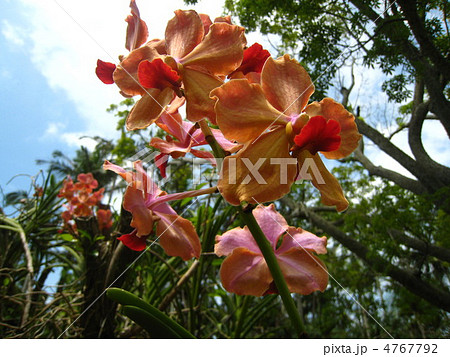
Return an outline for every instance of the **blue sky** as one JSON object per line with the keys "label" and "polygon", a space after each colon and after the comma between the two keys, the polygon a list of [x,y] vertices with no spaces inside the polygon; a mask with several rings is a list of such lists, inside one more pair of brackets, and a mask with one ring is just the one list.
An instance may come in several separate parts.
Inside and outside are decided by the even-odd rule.
{"label": "blue sky", "polygon": [[79,118],[73,104],[63,92],[52,89],[42,74],[33,63],[25,42],[21,37],[14,38],[10,25],[20,28],[31,30],[22,14],[21,3],[7,2],[1,16],[2,36],[0,36],[0,46],[2,53],[0,60],[0,118],[3,128],[0,135],[0,146],[2,169],[0,173],[0,184],[4,190],[9,191],[26,187],[29,180],[23,177],[16,179],[6,187],[7,182],[16,174],[35,175],[39,169],[35,164],[37,158],[47,159],[53,151],[57,149],[70,153],[75,148],[70,148],[62,141],[45,135],[47,129],[51,123],[73,124],[76,131],[81,129]]}
{"label": "blue sky", "polygon": [[[5,192],[27,188],[30,181],[25,177],[17,178],[7,185],[8,181],[16,174],[35,175],[42,168],[35,164],[35,159],[50,159],[53,150],[61,150],[71,157],[80,144],[92,146],[92,141],[79,139],[83,135],[111,138],[115,135],[116,119],[105,110],[112,103],[117,103],[123,99],[114,85],[106,86],[95,77],[94,70],[98,58],[111,62],[116,61],[118,55],[127,53],[124,47],[126,24],[124,20],[129,12],[129,0],[108,1],[104,0],[89,1],[53,0],[2,0],[2,10],[0,16],[0,84],[1,158],[0,185]],[[394,107],[386,104],[386,97],[380,92],[381,76],[379,71],[356,68],[356,85],[351,97],[352,105],[361,105],[361,113],[375,118],[393,114]],[[186,7],[182,0],[166,0],[162,2],[137,0],[141,15],[149,26],[150,38],[162,38],[167,21],[173,16],[173,10]],[[448,139],[439,123],[427,122],[425,128],[426,147],[433,158],[450,165]],[[200,12],[207,13],[213,18],[221,14],[223,1],[210,1],[202,0],[196,8]],[[393,160],[376,150],[370,150],[370,156],[375,163],[385,165],[404,173]],[[257,34],[248,34],[248,44],[258,41],[270,50],[267,40]],[[393,142],[405,149],[407,140],[405,135],[398,135]],[[330,95],[339,101],[340,97],[338,90],[331,90]]]}
{"label": "blue sky", "polygon": [[[18,1],[2,0],[0,19],[0,46],[2,54],[0,58],[0,118],[3,128],[0,135],[1,164],[0,185],[4,192],[27,188],[30,182],[29,177],[19,176],[7,184],[16,174],[35,175],[44,167],[35,165],[36,159],[50,159],[53,150],[60,150],[71,157],[80,144],[92,146],[92,141],[80,139],[83,135],[110,138],[115,135],[116,119],[105,110],[112,103],[117,103],[123,99],[115,86],[106,86],[97,79],[94,73],[97,58],[112,62],[116,61],[118,55],[127,53],[124,46],[126,24],[124,20],[129,13],[129,0],[113,1],[86,1],[50,0],[38,1],[24,0]],[[157,8],[148,1],[138,1],[141,13],[146,20],[154,37],[163,37],[166,22],[173,16],[173,10],[185,7],[182,1],[169,0],[164,2],[164,7]],[[213,17],[221,15],[221,1],[215,1],[199,7],[205,12],[209,11]]]}

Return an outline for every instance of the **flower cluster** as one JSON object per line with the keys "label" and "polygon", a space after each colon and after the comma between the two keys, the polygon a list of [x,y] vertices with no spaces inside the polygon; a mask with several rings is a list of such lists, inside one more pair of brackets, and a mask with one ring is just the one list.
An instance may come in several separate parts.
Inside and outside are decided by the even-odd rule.
{"label": "flower cluster", "polygon": [[[94,178],[92,173],[82,173],[77,176],[77,182],[74,183],[70,176],[63,181],[63,186],[59,192],[58,196],[63,198],[68,202],[63,206],[67,209],[61,214],[64,221],[65,228],[76,233],[76,224],[73,222],[74,218],[94,216],[94,207],[98,207],[103,197],[104,187],[94,192],[94,191],[98,186],[98,182]],[[96,216],[100,233],[111,228],[113,223],[111,210],[107,209],[97,208],[95,215]]]}
{"label": "flower cluster", "polygon": [[[148,40],[147,24],[141,19],[136,3],[131,0],[131,15],[127,17],[126,47],[129,52],[117,65],[98,60],[96,74],[104,83],[117,85],[124,96],[141,96],[126,119],[127,130],[143,129],[155,123],[167,133],[166,139],[152,138],[149,145],[159,150],[158,165],[163,177],[168,158],[178,158],[189,153],[208,160],[214,165],[218,146],[224,157],[217,189],[227,202],[236,206],[244,203],[258,205],[254,210],[254,216],[271,244],[290,290],[302,294],[325,289],[328,280],[325,266],[314,254],[326,254],[326,240],[301,229],[289,226],[273,205],[265,207],[261,203],[272,202],[287,194],[296,180],[309,177],[320,193],[322,203],[343,211],[349,206],[340,185],[323,164],[320,154],[329,159],[341,159],[354,152],[360,139],[353,115],[330,97],[318,102],[307,103],[315,88],[306,70],[294,59],[287,55],[275,59],[257,43],[247,47],[243,28],[232,23],[230,17],[220,17],[212,21],[209,16],[190,10],[177,10],[167,25],[164,38]],[[128,183],[123,202],[124,209],[132,213],[134,231],[119,238],[132,249],[143,250],[155,224],[162,248],[169,254],[188,259],[200,256],[200,241],[190,222],[176,214],[167,202],[177,199],[211,193],[210,189],[171,194],[161,191],[146,174],[141,162],[134,163],[136,172],[129,172],[107,161],[104,167],[121,175]],[[235,228],[217,237],[216,254],[227,256],[221,269],[222,283],[227,290],[240,294],[261,295],[276,292],[270,273],[248,228]],[[210,138],[217,146],[214,153],[193,148],[210,143]],[[305,162],[313,162],[314,168],[302,170]],[[183,120],[179,112],[183,106],[187,121]]]}

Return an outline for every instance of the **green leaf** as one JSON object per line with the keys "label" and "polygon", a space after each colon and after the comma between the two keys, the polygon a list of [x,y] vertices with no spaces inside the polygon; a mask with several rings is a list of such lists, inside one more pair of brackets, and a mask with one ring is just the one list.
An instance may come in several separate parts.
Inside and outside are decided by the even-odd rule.
{"label": "green leaf", "polygon": [[64,234],[60,234],[60,238],[64,240],[65,241],[71,242],[75,239],[74,238],[71,234],[66,233]]}
{"label": "green leaf", "polygon": [[174,331],[168,326],[163,322],[155,316],[144,310],[138,307],[126,305],[127,306],[123,306],[123,313],[139,325],[149,332],[152,338],[183,338]]}
{"label": "green leaf", "polygon": [[[153,306],[144,301],[135,295],[125,290],[117,288],[108,288],[107,291],[107,296],[111,299],[123,305],[128,307],[133,306],[145,311],[146,312],[151,315],[153,320],[146,322],[149,324],[156,319],[165,325],[170,329],[180,336],[180,338],[195,338],[192,334],[162,312]],[[137,311],[133,310],[132,314],[135,314]],[[145,326],[138,322],[141,326],[145,328]],[[145,317],[142,318],[145,320]]]}

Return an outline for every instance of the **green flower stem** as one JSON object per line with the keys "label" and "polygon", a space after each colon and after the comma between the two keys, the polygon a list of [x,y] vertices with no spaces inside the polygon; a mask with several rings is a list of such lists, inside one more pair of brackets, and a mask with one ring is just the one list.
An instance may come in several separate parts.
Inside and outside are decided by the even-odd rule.
{"label": "green flower stem", "polygon": [[290,294],[290,292],[279,265],[274,252],[270,244],[253,215],[251,210],[246,210],[239,206],[238,210],[244,222],[247,226],[252,234],[261,251],[270,271],[289,317],[299,337],[303,337],[305,334],[305,328],[295,303]]}

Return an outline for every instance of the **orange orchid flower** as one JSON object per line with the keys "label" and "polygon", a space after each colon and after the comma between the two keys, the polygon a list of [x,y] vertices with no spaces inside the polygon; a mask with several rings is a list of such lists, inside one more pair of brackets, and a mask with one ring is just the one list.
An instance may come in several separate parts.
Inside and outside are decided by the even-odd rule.
{"label": "orange orchid flower", "polygon": [[[69,175],[65,180],[62,187],[57,196],[64,198],[68,203],[63,205],[66,209],[61,215],[64,221],[65,228],[76,233],[76,223],[70,223],[74,218],[83,217],[88,217],[94,214],[93,208],[100,205],[101,200],[103,197],[104,187],[94,192],[94,191],[98,186],[98,181],[94,179],[92,173],[82,173],[77,176],[77,181],[75,184]],[[113,214],[107,209],[97,209],[96,216],[100,230],[112,228],[111,227],[113,223],[111,218]]]}
{"label": "orange orchid flower", "polygon": [[[314,254],[326,254],[326,238],[317,236],[300,228],[290,227],[282,215],[277,212],[273,204],[267,206],[259,205],[253,210],[253,214],[273,249],[287,284],[291,292],[306,295],[318,290],[325,291],[328,281],[328,274],[325,265]],[[227,291],[241,295],[247,295],[260,296],[277,292],[272,276],[261,252],[249,229],[245,226],[244,228],[238,227],[216,237],[215,253],[219,256],[227,256],[222,264],[220,272],[222,284]]]}
{"label": "orange orchid flower", "polygon": [[138,251],[144,250],[146,246],[145,240],[153,231],[153,226],[156,221],[156,233],[159,238],[159,242],[167,254],[173,256],[180,256],[184,261],[193,257],[200,258],[201,246],[199,238],[194,227],[190,221],[179,216],[167,202],[188,197],[192,197],[213,192],[212,188],[173,194],[168,194],[158,188],[145,171],[140,160],[133,163],[136,172],[129,172],[120,167],[106,161],[103,166],[105,170],[110,170],[117,173],[129,183],[124,195],[123,208],[131,213],[133,217],[130,225],[135,229],[129,234],[122,235],[118,239],[131,249]]}
{"label": "orange orchid flower", "polygon": [[[192,121],[198,121],[206,117],[215,124],[214,101],[209,98],[209,92],[223,83],[221,76],[225,76],[232,72],[242,63],[243,51],[246,42],[243,28],[223,21],[205,25],[200,16],[193,10],[176,10],[174,18],[168,22],[165,35],[165,47],[167,55],[143,60],[138,64],[138,78],[141,85],[147,90],[159,91],[158,99],[145,95],[136,103],[127,120],[127,130],[142,129],[153,123],[160,115],[161,109],[167,106],[173,99],[176,94],[186,96],[186,108],[187,118]],[[205,29],[209,30],[205,36]]]}
{"label": "orange orchid flower", "polygon": [[[288,55],[276,59],[268,58],[261,72],[261,84],[251,83],[245,79],[234,79],[213,90],[210,97],[217,99],[215,107],[218,125],[227,139],[237,141],[245,146],[236,155],[227,157],[223,164],[222,176],[218,184],[219,191],[230,204],[237,205],[244,201],[256,204],[275,200],[288,193],[299,172],[312,178],[312,182],[321,194],[323,204],[336,206],[338,211],[346,210],[348,203],[337,180],[326,168],[318,153],[322,153],[327,159],[340,159],[346,157],[355,150],[361,137],[357,129],[353,116],[340,104],[329,98],[308,105],[308,101],[314,90],[310,77],[302,66]],[[302,168],[305,163],[308,170],[303,173]],[[308,166],[312,160],[315,170]]]}

